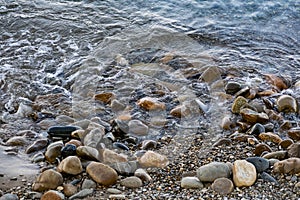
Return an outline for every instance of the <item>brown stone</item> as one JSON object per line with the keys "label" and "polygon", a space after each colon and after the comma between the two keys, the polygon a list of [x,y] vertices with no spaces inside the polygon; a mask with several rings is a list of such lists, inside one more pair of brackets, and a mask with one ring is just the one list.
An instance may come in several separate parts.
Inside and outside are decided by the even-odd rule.
{"label": "brown stone", "polygon": [[86,170],[93,180],[100,184],[107,186],[114,184],[117,180],[118,179],[118,175],[116,171],[114,169],[107,165],[100,163],[96,162],[92,162],[87,166]]}
{"label": "brown stone", "polygon": [[296,99],[289,95],[283,95],[279,97],[276,102],[277,107],[280,113],[281,112],[297,112],[298,110],[298,105]]}
{"label": "brown stone", "polygon": [[288,88],[287,86],[282,79],[283,78],[278,77],[277,75],[271,74],[265,74],[266,78],[269,83],[273,85],[280,90],[286,89]]}
{"label": "brown stone", "polygon": [[230,193],[234,190],[234,186],[231,180],[227,178],[219,178],[215,180],[211,186],[213,190],[222,195],[225,195]]}
{"label": "brown stone", "polygon": [[99,151],[102,152],[102,159],[101,159],[104,164],[110,164],[122,162],[127,162],[128,160],[127,161],[127,156],[122,154],[119,154],[113,151],[113,150],[108,149],[104,149]]}
{"label": "brown stone", "polygon": [[263,152],[272,152],[272,150],[267,144],[261,143],[259,144],[257,144],[255,148],[254,153],[256,156],[260,156]]}
{"label": "brown stone", "polygon": [[146,168],[147,167],[156,167],[161,168],[166,167],[169,163],[168,158],[165,156],[155,152],[148,150],[142,157],[138,158],[138,161],[141,166]]}
{"label": "brown stone", "polygon": [[277,162],[274,164],[273,171],[276,173],[293,174],[295,174],[300,173],[300,158],[288,158],[288,159]]}
{"label": "brown stone", "polygon": [[286,149],[287,148],[294,143],[293,140],[289,139],[284,139],[286,140],[282,140],[279,144],[282,148]]}
{"label": "brown stone", "polygon": [[77,187],[72,184],[64,184],[63,187],[63,191],[65,195],[65,196],[69,197],[77,193]]}
{"label": "brown stone", "polygon": [[115,94],[111,92],[103,92],[105,93],[96,94],[94,95],[94,99],[102,102],[106,104],[110,103],[115,97]]}
{"label": "brown stone", "polygon": [[60,185],[63,183],[63,178],[61,174],[52,169],[49,169],[40,174],[37,178],[33,185],[33,190],[36,191],[40,192],[46,190],[51,189],[55,189]]}
{"label": "brown stone", "polygon": [[208,83],[211,83],[222,79],[221,76],[221,74],[219,68],[217,67],[211,66],[213,67],[208,67],[201,75],[199,79],[202,80],[203,80]]}
{"label": "brown stone", "polygon": [[270,141],[274,143],[279,144],[282,140],[279,136],[273,133],[269,132],[265,133],[261,133],[259,134],[259,138],[263,141]]}
{"label": "brown stone", "polygon": [[236,114],[240,113],[241,108],[248,102],[247,99],[241,96],[238,96],[235,100],[232,105],[232,109],[231,107],[232,112]]}
{"label": "brown stone", "polygon": [[295,141],[299,141],[300,139],[300,128],[296,127],[298,128],[293,128],[288,131],[288,136]]}
{"label": "brown stone", "polygon": [[280,160],[281,160],[285,159],[287,155],[287,151],[277,151],[269,153],[268,153],[264,155],[263,154],[263,158],[269,159],[274,158]]}
{"label": "brown stone", "polygon": [[75,175],[80,174],[83,170],[80,159],[78,157],[74,156],[68,156],[68,157],[61,161],[57,168],[58,172],[63,172],[69,174]]}
{"label": "brown stone", "polygon": [[47,191],[46,194],[45,192],[41,198],[41,200],[62,200],[64,199],[64,195],[61,193],[57,191],[51,190]]}
{"label": "brown stone", "polygon": [[256,123],[264,123],[268,121],[269,119],[268,115],[264,113],[259,113],[248,108],[244,108],[240,110],[240,113],[243,119],[248,122],[253,124]]}
{"label": "brown stone", "polygon": [[299,142],[292,144],[287,148],[288,156],[291,157],[296,157],[300,158],[300,142]]}
{"label": "brown stone", "polygon": [[145,97],[141,99],[137,102],[138,105],[146,110],[150,111],[155,110],[165,110],[166,107],[164,103],[163,102],[159,102],[157,99],[150,97]]}

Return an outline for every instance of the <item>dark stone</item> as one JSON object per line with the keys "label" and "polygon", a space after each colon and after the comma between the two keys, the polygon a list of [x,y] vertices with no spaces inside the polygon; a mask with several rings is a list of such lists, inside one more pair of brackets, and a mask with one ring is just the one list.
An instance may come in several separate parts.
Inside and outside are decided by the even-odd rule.
{"label": "dark stone", "polygon": [[73,144],[67,144],[66,146],[61,149],[61,154],[63,158],[65,158],[69,156],[73,156],[76,155],[76,146]]}
{"label": "dark stone", "polygon": [[226,84],[225,89],[226,93],[229,94],[233,95],[240,90],[241,90],[241,85],[239,83],[231,81],[230,81]]}
{"label": "dark stone", "polygon": [[80,129],[80,127],[74,126],[53,126],[49,128],[47,132],[48,132],[48,134],[52,137],[61,137],[66,138],[71,137],[71,133],[76,130]]}
{"label": "dark stone", "polygon": [[252,135],[257,136],[261,133],[265,132],[265,128],[262,124],[258,123],[257,123],[252,126],[252,127],[247,133]]}
{"label": "dark stone", "polygon": [[263,180],[267,182],[274,182],[277,186],[278,184],[278,183],[276,179],[267,173],[266,172],[262,172],[260,175]]}
{"label": "dark stone", "polygon": [[261,156],[263,152],[272,152],[272,150],[267,144],[261,143],[259,144],[257,144],[254,151],[254,154],[258,156]]}
{"label": "dark stone", "polygon": [[26,149],[25,153],[29,154],[33,152],[38,151],[46,147],[47,147],[48,143],[48,140],[46,139],[41,139],[36,141]]}
{"label": "dark stone", "polygon": [[251,163],[255,166],[257,172],[259,173],[264,171],[269,168],[269,161],[267,159],[260,157],[250,157],[245,160]]}
{"label": "dark stone", "polygon": [[288,136],[295,141],[299,141],[300,139],[300,128],[298,127],[297,127],[290,129],[288,132]]}
{"label": "dark stone", "polygon": [[114,148],[118,148],[124,150],[129,151],[129,149],[125,144],[118,142],[114,142],[113,145]]}

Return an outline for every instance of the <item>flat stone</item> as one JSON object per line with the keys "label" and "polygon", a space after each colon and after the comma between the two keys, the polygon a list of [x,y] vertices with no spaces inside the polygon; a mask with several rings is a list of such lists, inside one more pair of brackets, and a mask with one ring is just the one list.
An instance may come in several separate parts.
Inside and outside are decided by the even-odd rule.
{"label": "flat stone", "polygon": [[250,157],[245,160],[251,163],[255,166],[257,172],[260,173],[268,169],[269,167],[269,161],[267,159],[260,157]]}
{"label": "flat stone", "polygon": [[56,189],[60,184],[61,186],[63,182],[63,178],[61,174],[52,169],[49,169],[40,174],[37,178],[33,185],[33,190],[36,191],[40,192],[45,190],[52,189]]}
{"label": "flat stone", "polygon": [[93,189],[84,189],[75,194],[70,197],[69,196],[69,200],[78,199],[82,199],[92,194],[93,194]]}
{"label": "flat stone", "polygon": [[42,195],[41,200],[61,200],[65,199],[64,195],[61,193],[57,191],[53,190],[50,190],[48,191]]}
{"label": "flat stone", "polygon": [[213,190],[222,195],[230,194],[234,189],[234,185],[232,181],[230,179],[226,178],[219,178],[215,180],[211,186]]}
{"label": "flat stone", "polygon": [[18,196],[16,194],[6,193],[8,194],[4,194],[4,195],[0,197],[0,200],[19,200]]}
{"label": "flat stone", "polygon": [[97,185],[93,180],[88,179],[84,179],[83,183],[82,184],[81,189],[94,189],[98,186]]}
{"label": "flat stone", "polygon": [[296,99],[289,95],[283,95],[279,97],[276,102],[277,107],[280,113],[281,112],[295,112],[295,114],[298,110],[298,107]]}
{"label": "flat stone", "polygon": [[202,182],[196,177],[183,177],[181,180],[181,187],[187,189],[202,189],[204,186]]}
{"label": "flat stone", "polygon": [[287,149],[287,152],[289,157],[295,157],[300,158],[300,142],[296,142],[298,143],[291,144]]}
{"label": "flat stone", "polygon": [[208,67],[201,75],[199,79],[204,81],[208,83],[212,83],[218,80],[222,80],[220,71],[217,67],[211,66],[213,67]]}
{"label": "flat stone", "polygon": [[295,174],[300,173],[300,158],[288,158],[288,159],[280,161],[275,163],[273,169],[274,173],[292,174]]}
{"label": "flat stone", "polygon": [[143,123],[139,120],[131,120],[131,122],[130,120],[128,124],[129,130],[129,134],[132,134],[136,136],[145,136],[147,135],[149,130],[148,126]]}
{"label": "flat stone", "polygon": [[268,115],[265,113],[259,113],[248,108],[244,108],[240,110],[240,113],[243,119],[248,122],[253,124],[256,123],[264,123],[268,121],[269,119]]}
{"label": "flat stone", "polygon": [[285,159],[287,156],[287,151],[274,151],[276,152],[271,152],[264,155],[263,154],[263,158],[269,159],[273,158],[281,160]]}
{"label": "flat stone", "polygon": [[123,192],[121,190],[114,188],[108,188],[106,191],[111,194],[120,194]]}
{"label": "flat stone", "polygon": [[140,165],[140,166],[145,168],[150,167],[150,168],[153,167],[162,168],[166,167],[169,163],[169,161],[167,157],[158,153],[148,150],[144,155],[139,158],[138,157],[138,161]]}
{"label": "flat stone", "polygon": [[271,146],[270,148],[269,145],[262,143],[259,144],[257,144],[253,153],[257,156],[263,155],[261,154],[264,152],[272,152]]}
{"label": "flat stone", "polygon": [[274,143],[279,144],[282,140],[279,136],[273,133],[269,132],[265,133],[261,133],[259,134],[259,138],[263,141],[270,141]]}
{"label": "flat stone", "polygon": [[134,172],[134,176],[138,177],[139,178],[144,182],[152,182],[152,178],[151,177],[144,169],[140,168],[138,169]]}
{"label": "flat stone", "polygon": [[288,147],[294,143],[293,140],[289,139],[284,139],[286,140],[282,140],[279,144],[283,149],[287,149]]}
{"label": "flat stone", "polygon": [[128,176],[129,175],[133,175],[138,168],[139,167],[139,163],[136,161],[129,161],[127,162],[114,163],[110,165],[110,166],[118,172],[119,174]]}
{"label": "flat stone", "polygon": [[101,149],[102,155],[102,159],[101,159],[104,164],[108,164],[109,165],[114,163],[127,162],[128,160],[127,161],[127,156],[123,154],[119,154],[113,151],[114,150],[107,149],[103,149],[102,151]]}
{"label": "flat stone", "polygon": [[120,183],[121,185],[126,187],[129,188],[138,188],[143,186],[142,180],[139,178],[135,176],[130,176],[132,177],[126,177],[126,178],[121,180]]}
{"label": "flat stone", "polygon": [[57,168],[58,172],[63,172],[68,174],[75,175],[80,174],[83,170],[80,159],[78,157],[74,156],[70,156],[61,161]]}
{"label": "flat stone", "polygon": [[200,167],[197,171],[197,176],[201,182],[213,182],[215,179],[224,177],[226,178],[230,177],[231,171],[231,170],[227,164],[226,163],[218,162],[214,162],[207,164]]}
{"label": "flat stone", "polygon": [[242,107],[248,102],[247,99],[241,96],[238,96],[234,101],[232,105],[231,111],[233,112],[231,113],[239,114]]}
{"label": "flat stone", "polygon": [[80,128],[76,126],[52,126],[47,130],[48,134],[52,137],[58,137],[67,138],[71,137],[71,133],[74,131],[78,130]]}
{"label": "flat stone", "polygon": [[158,101],[158,99],[150,97],[145,97],[143,98],[139,100],[138,100],[137,104],[144,109],[149,111],[158,110],[165,110],[166,107],[164,103]]}
{"label": "flat stone", "polygon": [[127,195],[121,194],[111,194],[111,196],[110,194],[108,198],[111,199],[116,199],[114,200],[121,199],[127,199],[126,196]]}
{"label": "flat stone", "polygon": [[77,187],[72,184],[64,184],[63,187],[63,191],[65,195],[65,196],[69,197],[77,193]]}
{"label": "flat stone", "polygon": [[233,179],[234,183],[237,187],[250,186],[254,184],[256,180],[257,176],[256,170],[255,166],[251,163],[250,163],[245,160],[236,160],[234,163],[232,171],[233,171]]}
{"label": "flat stone", "polygon": [[263,180],[267,182],[272,182],[276,184],[277,186],[278,184],[278,183],[276,179],[269,174],[265,172],[262,172],[260,175]]}
{"label": "flat stone", "polygon": [[21,136],[15,136],[13,137],[8,140],[7,139],[6,145],[9,146],[23,146],[27,144],[28,142],[28,141],[25,137]]}
{"label": "flat stone", "polygon": [[114,184],[117,180],[118,179],[118,175],[116,171],[114,169],[107,165],[100,163],[96,162],[92,162],[87,166],[86,170],[87,172],[93,180],[100,184],[107,186]]}
{"label": "flat stone", "polygon": [[31,161],[34,163],[36,163],[44,161],[45,157],[43,153],[40,152],[36,154],[32,157]]}
{"label": "flat stone", "polygon": [[46,139],[39,139],[29,146],[28,147],[25,151],[26,154],[30,154],[30,153],[44,149],[46,146],[47,148],[48,142],[48,140]]}

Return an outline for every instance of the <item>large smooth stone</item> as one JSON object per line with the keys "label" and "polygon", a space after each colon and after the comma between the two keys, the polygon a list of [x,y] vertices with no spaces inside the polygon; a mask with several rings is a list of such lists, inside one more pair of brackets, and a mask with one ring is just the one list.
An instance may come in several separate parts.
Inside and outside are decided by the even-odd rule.
{"label": "large smooth stone", "polygon": [[93,180],[100,184],[107,186],[114,184],[117,180],[118,179],[118,175],[116,171],[114,169],[107,165],[100,163],[96,162],[92,162],[87,166],[86,170]]}
{"label": "large smooth stone", "polygon": [[245,160],[251,163],[255,166],[257,172],[260,173],[264,171],[269,168],[269,161],[267,159],[260,157],[250,157]]}
{"label": "large smooth stone", "polygon": [[129,121],[128,125],[129,129],[129,133],[134,135],[137,136],[145,136],[147,135],[149,130],[148,126],[143,123],[139,120],[132,120],[130,121]]}
{"label": "large smooth stone", "polygon": [[71,133],[74,131],[78,130],[80,128],[76,126],[53,126],[49,128],[47,132],[48,132],[48,134],[52,137],[62,137],[64,138],[71,137]]}
{"label": "large smooth stone", "polygon": [[298,107],[296,99],[291,96],[287,95],[283,95],[279,97],[276,102],[277,107],[280,113],[281,112],[296,112],[298,111]]}
{"label": "large smooth stone", "polygon": [[33,190],[36,191],[40,192],[45,190],[54,189],[55,189],[63,183],[63,179],[62,175],[58,172],[52,169],[49,169],[40,174],[37,178],[33,185]]}
{"label": "large smooth stone", "polygon": [[263,141],[270,141],[274,143],[279,144],[282,140],[279,136],[273,133],[269,132],[265,133],[261,133],[259,134],[259,138]]}
{"label": "large smooth stone", "polygon": [[58,141],[56,142],[55,142],[49,145],[47,148],[45,155],[46,160],[50,162],[51,163],[55,162],[57,157],[61,155],[61,150],[63,146],[64,146],[62,141]]}
{"label": "large smooth stone", "polygon": [[226,163],[218,162],[213,162],[206,165],[201,166],[197,171],[197,176],[201,182],[213,182],[215,179],[224,177],[228,178],[229,176],[230,178],[231,170],[227,164]]}
{"label": "large smooth stone", "polygon": [[275,163],[273,169],[274,173],[293,174],[295,174],[300,173],[300,158],[288,158],[288,159],[280,161]]}
{"label": "large smooth stone", "polygon": [[100,151],[102,151],[102,159],[101,159],[104,164],[108,164],[108,165],[110,164],[123,162],[127,162],[128,160],[127,161],[127,156],[122,154],[119,154],[113,151],[113,150],[108,149],[104,149]]}
{"label": "large smooth stone", "polygon": [[202,189],[204,186],[202,182],[196,177],[183,177],[181,180],[181,186],[182,188],[191,189]]}
{"label": "large smooth stone", "polygon": [[78,156],[83,158],[85,159],[98,161],[100,160],[100,156],[98,150],[94,148],[86,146],[79,146],[76,150],[76,152]]}
{"label": "large smooth stone", "polygon": [[253,124],[256,123],[264,123],[268,121],[269,119],[268,115],[265,113],[259,113],[248,108],[244,108],[240,110],[240,113],[243,119],[248,122]]}
{"label": "large smooth stone", "polygon": [[248,102],[247,99],[241,96],[238,96],[234,101],[232,105],[231,111],[236,114],[239,114],[242,107]]}
{"label": "large smooth stone", "polygon": [[132,177],[126,177],[126,178],[121,180],[120,183],[121,185],[126,187],[129,188],[138,188],[143,186],[142,180],[139,178],[135,176],[130,176]]}
{"label": "large smooth stone", "polygon": [[245,160],[236,160],[234,163],[232,171],[233,173],[233,179],[234,183],[237,187],[250,186],[254,184],[256,180],[257,176],[256,168],[255,167],[252,163],[248,162]]}
{"label": "large smooth stone", "polygon": [[75,175],[80,174],[83,170],[80,159],[78,157],[74,156],[70,156],[61,161],[57,168],[58,172],[63,172],[69,174]]}
{"label": "large smooth stone", "polygon": [[231,193],[234,189],[234,185],[232,181],[230,179],[226,178],[219,178],[215,180],[211,186],[213,190],[222,195],[225,195]]}
{"label": "large smooth stone", "polygon": [[25,153],[29,154],[33,152],[38,151],[46,147],[47,147],[48,143],[48,140],[46,139],[40,139],[36,141],[28,147],[25,151]]}
{"label": "large smooth stone", "polygon": [[169,161],[167,157],[158,153],[148,150],[144,155],[139,158],[138,157],[138,161],[141,167],[145,168],[150,167],[150,168],[153,167],[162,168],[166,167],[169,163]]}
{"label": "large smooth stone", "polygon": [[57,191],[53,190],[50,190],[48,191],[42,195],[41,200],[61,200],[65,199],[64,195],[61,193]]}
{"label": "large smooth stone", "polygon": [[4,194],[4,195],[0,197],[0,200],[19,200],[18,196],[16,194],[6,193],[8,194]]}
{"label": "large smooth stone", "polygon": [[278,183],[276,179],[269,174],[265,172],[262,172],[260,175],[263,180],[269,182],[274,182],[277,186]]}

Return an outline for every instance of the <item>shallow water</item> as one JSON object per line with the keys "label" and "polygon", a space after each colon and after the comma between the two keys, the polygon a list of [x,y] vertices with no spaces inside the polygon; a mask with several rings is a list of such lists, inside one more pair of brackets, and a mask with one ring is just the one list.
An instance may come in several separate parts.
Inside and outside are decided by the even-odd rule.
{"label": "shallow water", "polygon": [[[272,73],[283,74],[290,77],[293,82],[300,79],[300,1],[291,0],[263,1],[258,0],[246,2],[241,0],[185,1],[174,0],[160,1],[153,0],[147,1],[50,1],[0,0],[0,103],[2,116],[16,113],[20,103],[30,104],[37,95],[63,92],[72,99],[74,116],[79,119],[87,117],[83,111],[94,114],[102,109],[92,102],[87,101],[92,93],[104,91],[114,91],[125,104],[131,104],[130,99],[135,91],[151,88],[153,83],[177,96],[187,96],[191,99],[198,97],[210,106],[209,119],[217,124],[221,114],[226,114],[222,102],[213,94],[215,89],[199,84],[194,85],[182,75],[190,68],[202,72],[207,66],[218,66],[225,70],[229,70],[242,77],[244,82],[250,86],[259,85],[261,81],[251,80],[262,73]],[[182,127],[204,127],[206,120],[202,125],[198,118],[181,120]],[[160,59],[169,56],[180,58],[174,60],[173,65],[163,68],[158,64]],[[152,113],[150,117],[166,118],[166,113]],[[2,119],[1,125],[13,122]]]}

